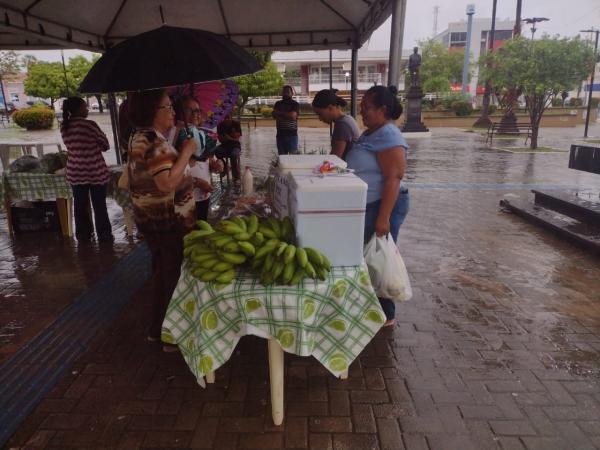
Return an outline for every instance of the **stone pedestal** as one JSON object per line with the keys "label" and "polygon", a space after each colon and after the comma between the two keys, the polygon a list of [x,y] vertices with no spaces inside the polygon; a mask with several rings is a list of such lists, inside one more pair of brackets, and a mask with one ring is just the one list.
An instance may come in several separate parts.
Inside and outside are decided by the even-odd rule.
{"label": "stone pedestal", "polygon": [[428,132],[429,130],[421,120],[421,104],[423,96],[423,93],[420,87],[416,86],[411,86],[406,97],[406,121],[402,129],[402,133],[419,132]]}

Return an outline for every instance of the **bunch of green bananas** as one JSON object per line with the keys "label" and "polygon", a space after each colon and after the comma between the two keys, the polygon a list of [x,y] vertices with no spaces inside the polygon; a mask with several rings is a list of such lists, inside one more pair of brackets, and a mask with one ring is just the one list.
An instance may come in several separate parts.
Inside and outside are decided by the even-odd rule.
{"label": "bunch of green bananas", "polygon": [[213,228],[205,221],[197,221],[197,229],[184,236],[184,256],[190,259],[192,264],[192,274],[204,282],[213,282],[227,285],[234,279],[237,266],[245,264],[249,265],[264,286],[276,283],[294,285],[306,277],[323,280],[327,277],[331,264],[323,254],[312,248],[302,248],[294,246],[295,230],[289,217],[280,220],[270,217],[259,222],[258,216],[253,215],[246,217],[236,217],[218,222]]}

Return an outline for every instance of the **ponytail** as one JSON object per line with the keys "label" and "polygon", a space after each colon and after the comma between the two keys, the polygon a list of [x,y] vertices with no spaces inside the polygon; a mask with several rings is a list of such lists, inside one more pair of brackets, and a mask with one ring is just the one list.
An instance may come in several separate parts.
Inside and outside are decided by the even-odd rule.
{"label": "ponytail", "polygon": [[62,110],[63,118],[61,126],[61,133],[67,130],[71,120],[74,117],[79,117],[79,110],[84,101],[81,97],[75,97],[70,97],[64,100],[62,104]]}

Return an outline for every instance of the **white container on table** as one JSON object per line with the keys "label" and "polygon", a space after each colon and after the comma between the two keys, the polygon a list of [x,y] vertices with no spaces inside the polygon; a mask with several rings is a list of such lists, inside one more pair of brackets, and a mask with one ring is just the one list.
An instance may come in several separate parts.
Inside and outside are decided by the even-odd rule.
{"label": "white container on table", "polygon": [[278,171],[275,176],[274,197],[274,211],[276,216],[281,219],[286,216],[290,215],[289,207],[290,201],[289,195],[290,191],[290,179],[289,175],[293,173],[302,174],[311,174],[315,168],[321,166],[325,160],[342,168],[347,168],[346,162],[334,155],[279,155]]}
{"label": "white container on table", "polygon": [[367,190],[367,184],[353,174],[333,175],[320,176],[311,174],[290,173],[290,201],[289,210],[295,224],[297,241],[298,245],[304,247],[313,247],[326,255],[334,266],[361,265],[363,258],[364,225]]}

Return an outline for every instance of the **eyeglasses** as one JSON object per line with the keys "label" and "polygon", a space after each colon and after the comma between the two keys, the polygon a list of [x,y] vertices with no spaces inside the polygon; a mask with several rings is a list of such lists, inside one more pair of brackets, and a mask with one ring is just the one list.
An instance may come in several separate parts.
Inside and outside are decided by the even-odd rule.
{"label": "eyeglasses", "polygon": [[167,109],[173,111],[174,109],[173,105],[171,104],[167,105],[158,106],[157,109]]}
{"label": "eyeglasses", "polygon": [[201,109],[197,108],[193,109],[191,108],[187,108],[186,111],[187,111],[191,114],[201,114]]}

